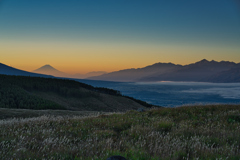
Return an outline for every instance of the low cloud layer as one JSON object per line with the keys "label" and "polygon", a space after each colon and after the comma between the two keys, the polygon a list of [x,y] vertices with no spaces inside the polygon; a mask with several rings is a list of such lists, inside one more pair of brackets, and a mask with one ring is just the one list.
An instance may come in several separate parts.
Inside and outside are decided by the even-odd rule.
{"label": "low cloud layer", "polygon": [[231,87],[227,88],[223,87],[224,88],[218,87],[216,88],[200,89],[195,89],[185,90],[181,92],[190,93],[194,93],[211,94],[220,95],[221,97],[229,99],[240,99],[240,87]]}

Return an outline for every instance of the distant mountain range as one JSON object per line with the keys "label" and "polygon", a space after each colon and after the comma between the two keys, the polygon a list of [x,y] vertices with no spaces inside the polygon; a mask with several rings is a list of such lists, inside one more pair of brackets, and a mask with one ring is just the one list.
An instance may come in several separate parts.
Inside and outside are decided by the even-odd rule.
{"label": "distant mountain range", "polygon": [[201,61],[187,65],[178,65],[170,63],[157,63],[143,68],[133,69],[127,69],[109,73],[99,76],[90,77],[89,79],[96,80],[114,81],[127,82],[135,82],[168,81],[183,81],[206,82],[240,82],[240,64],[232,62],[224,61],[218,62],[213,60],[211,61],[205,59],[201,60]]}
{"label": "distant mountain range", "polygon": [[235,82],[240,82],[240,64],[237,64],[236,66],[228,70],[220,72],[209,77],[205,79],[205,81],[212,82],[220,82],[225,83],[230,82],[234,83]]}
{"label": "distant mountain range", "polygon": [[182,81],[205,82],[230,83],[231,82],[240,82],[240,63],[236,63],[227,61],[218,62],[213,60],[211,61],[204,59],[193,64],[183,65],[178,65],[171,63],[158,63],[141,68],[133,69],[127,69],[108,73],[100,71],[98,72],[92,72],[85,74],[77,74],[73,75],[62,72],[56,69],[49,65],[46,65],[37,69],[33,71],[34,73],[28,72],[11,67],[0,63],[0,74],[13,75],[31,76],[36,77],[61,77],[81,79],[100,80],[107,81],[130,82],[145,82],[168,81]]}
{"label": "distant mountain range", "polygon": [[163,74],[164,73],[173,71],[180,67],[181,67],[181,65],[177,65],[170,63],[157,63],[143,68],[133,69],[127,69],[109,73],[104,75],[96,76],[88,78],[88,79],[97,80],[117,81],[125,82],[138,81],[142,79],[144,77],[150,77],[153,75]]}
{"label": "distant mountain range", "polygon": [[60,71],[49,65],[45,65],[33,71],[34,73],[38,73],[42,74],[51,75],[57,77],[61,77],[76,78],[83,79],[94,76],[98,76],[108,73],[106,72],[101,71],[95,72],[91,72],[84,74],[68,74]]}

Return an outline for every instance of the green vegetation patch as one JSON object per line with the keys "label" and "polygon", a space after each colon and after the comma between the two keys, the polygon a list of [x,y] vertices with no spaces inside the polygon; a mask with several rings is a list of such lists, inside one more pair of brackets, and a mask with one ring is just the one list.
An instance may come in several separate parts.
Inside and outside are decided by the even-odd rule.
{"label": "green vegetation patch", "polygon": [[17,86],[13,85],[9,85],[2,83],[0,85],[0,108],[8,108],[27,109],[36,109],[40,110],[47,109],[59,109],[63,110],[66,108],[54,102],[44,99],[41,98],[29,93],[21,88]]}
{"label": "green vegetation patch", "polygon": [[240,123],[240,115],[229,115],[228,118],[228,122],[231,123],[236,123],[234,122],[239,123]]}
{"label": "green vegetation patch", "polygon": [[[51,78],[30,77],[22,76],[18,76],[0,75],[0,108],[34,109],[38,110],[49,109],[73,110],[104,111],[113,111],[117,110],[124,111],[130,108],[124,108],[124,104],[132,103],[135,109],[145,106],[146,107],[152,107],[151,105],[139,100],[130,97],[124,96],[118,91],[116,90],[106,88],[96,87],[82,83],[72,80],[65,79]],[[118,106],[118,108],[111,108],[114,104]]]}

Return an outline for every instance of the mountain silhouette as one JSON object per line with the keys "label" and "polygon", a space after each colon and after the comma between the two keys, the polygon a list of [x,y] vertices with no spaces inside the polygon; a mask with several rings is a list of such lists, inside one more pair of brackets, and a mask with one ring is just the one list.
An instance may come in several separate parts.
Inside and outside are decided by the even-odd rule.
{"label": "mountain silhouette", "polygon": [[178,69],[182,67],[181,65],[177,65],[170,63],[158,63],[142,68],[133,69],[135,68],[117,71],[105,74],[100,76],[96,76],[88,78],[88,79],[95,80],[100,80],[115,81],[130,82],[139,81],[139,79],[140,79],[147,76],[162,74],[168,72]]}
{"label": "mountain silhouette", "polygon": [[60,71],[51,66],[52,65],[46,64],[48,65],[45,65],[33,71],[34,73],[38,73],[42,74],[51,75],[57,77],[70,77],[70,75],[66,73]]}
{"label": "mountain silhouette", "polygon": [[99,76],[107,73],[108,72],[100,71],[91,72],[84,74],[68,74],[58,70],[50,65],[48,64],[46,65],[45,65],[33,71],[34,73],[38,73],[42,74],[51,75],[57,77],[75,78],[79,79],[83,79],[94,76]]}
{"label": "mountain silhouette", "polygon": [[45,78],[50,77],[54,77],[52,76],[42,74],[38,74],[29,72],[14,68],[4,64],[0,63],[0,74],[8,75],[23,76],[39,77],[47,77]]}
{"label": "mountain silhouette", "polygon": [[236,82],[240,82],[240,63],[236,63],[227,61],[218,62],[213,60],[211,61],[204,59],[203,60],[193,63],[186,65],[178,65],[171,63],[157,63],[141,68],[133,69],[127,69],[108,73],[100,71],[98,72],[92,72],[85,74],[79,74],[71,75],[60,71],[49,65],[43,66],[34,71],[35,73],[28,72],[11,67],[4,64],[0,63],[0,74],[11,75],[31,76],[36,77],[53,77],[51,76],[62,77],[75,78],[97,80],[111,81],[128,82],[145,82],[168,81],[184,81],[207,82],[216,82],[220,83]]}
{"label": "mountain silhouette", "polygon": [[213,61],[208,61],[205,59],[202,60],[198,62],[183,66],[183,67],[168,73],[164,73],[164,74],[150,76],[142,78],[140,81],[186,81],[205,82],[209,82],[208,77],[210,77],[216,74],[221,72],[226,71],[236,66],[237,64],[233,62],[223,61],[219,62],[212,60]]}
{"label": "mountain silhouette", "polygon": [[122,70],[105,74],[101,76],[90,77],[89,79],[100,80],[116,81],[129,82],[144,82],[167,81],[184,81],[207,82],[240,82],[239,76],[238,75],[240,67],[236,67],[240,65],[233,62],[225,61],[218,62],[213,60],[211,61],[204,59],[203,60],[193,63],[186,65],[178,65],[170,63],[157,63],[143,68]]}

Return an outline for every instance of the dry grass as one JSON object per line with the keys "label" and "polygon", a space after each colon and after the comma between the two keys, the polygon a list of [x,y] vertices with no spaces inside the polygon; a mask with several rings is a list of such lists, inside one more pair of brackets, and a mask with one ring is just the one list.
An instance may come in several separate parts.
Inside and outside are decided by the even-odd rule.
{"label": "dry grass", "polygon": [[78,111],[60,110],[40,110],[22,109],[14,109],[0,108],[0,120],[6,119],[19,118],[30,118],[44,116],[65,116],[69,117],[76,116],[84,117],[88,116],[89,117],[98,115],[108,113],[106,112],[88,111]]}
{"label": "dry grass", "polygon": [[56,116],[43,116],[35,118],[0,120],[0,159],[77,159],[90,159],[103,160],[112,155],[116,154],[124,156],[130,160],[161,159],[165,160],[192,159],[240,159],[240,106],[221,105],[223,106],[200,106],[156,109],[145,112],[130,111],[126,113],[84,117],[80,116],[68,117]]}

